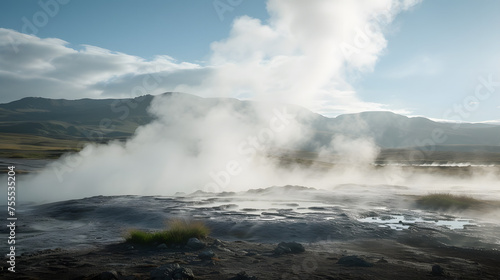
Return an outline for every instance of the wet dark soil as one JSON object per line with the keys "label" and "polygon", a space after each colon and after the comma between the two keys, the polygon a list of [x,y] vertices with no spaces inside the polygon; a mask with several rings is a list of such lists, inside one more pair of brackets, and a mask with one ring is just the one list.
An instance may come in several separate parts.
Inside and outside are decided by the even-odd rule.
{"label": "wet dark soil", "polygon": [[[500,279],[500,250],[484,248],[478,249],[446,245],[436,240],[430,232],[416,231],[406,231],[393,238],[368,238],[349,240],[327,240],[319,242],[304,244],[305,252],[293,254],[275,254],[276,243],[265,243],[238,241],[222,241],[211,238],[204,240],[207,246],[203,249],[193,250],[183,247],[162,248],[157,246],[140,246],[123,243],[110,244],[91,249],[75,250],[66,249],[48,250],[25,254],[16,259],[16,273],[8,272],[5,264],[0,274],[1,279],[150,279],[150,272],[164,265],[176,263],[193,271],[196,279],[230,279],[244,271],[248,277],[254,276],[260,279]],[[355,261],[348,265],[340,260],[346,257],[362,260],[357,262],[371,265],[357,265]],[[199,253],[212,250],[216,254],[211,258],[200,258]],[[440,275],[433,274],[431,268],[437,264],[443,270]]]}

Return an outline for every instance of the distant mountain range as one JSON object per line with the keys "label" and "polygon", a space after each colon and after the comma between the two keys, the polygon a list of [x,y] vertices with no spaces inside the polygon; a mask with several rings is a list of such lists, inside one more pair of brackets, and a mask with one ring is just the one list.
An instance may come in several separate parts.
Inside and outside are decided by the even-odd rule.
{"label": "distant mountain range", "polygon": [[[85,99],[75,100],[51,99],[36,97],[29,97],[5,104],[0,104],[0,133],[16,133],[67,139],[84,139],[90,133],[94,131],[102,131],[105,138],[117,138],[130,136],[138,126],[149,123],[153,118],[146,111],[154,96],[148,95],[141,98],[127,99]],[[113,129],[109,128],[113,125]]]}
{"label": "distant mountain range", "polygon": [[346,125],[360,123],[366,125],[366,128],[351,133],[354,135],[359,134],[369,136],[373,138],[376,144],[382,148],[417,148],[430,145],[441,147],[448,146],[500,146],[500,126],[490,124],[458,123],[443,123],[437,122],[421,117],[413,117],[411,118],[390,112],[364,112],[356,114],[341,115],[335,118],[324,118],[324,124],[317,125],[323,129],[335,133],[350,133],[345,130]]}
{"label": "distant mountain range", "polygon": [[[147,95],[142,97],[127,99],[91,99],[71,100],[30,97],[0,105],[0,156],[22,156],[31,152],[35,153],[45,147],[49,152],[46,156],[55,156],[67,150],[78,150],[72,143],[79,141],[105,142],[114,139],[125,139],[131,136],[137,127],[151,122],[154,118],[146,111],[155,96]],[[299,107],[293,107],[301,113],[315,132],[310,143],[322,144],[331,141],[332,137],[339,134],[355,137],[371,137],[379,147],[385,150],[416,149],[431,149],[440,152],[500,153],[500,126],[487,124],[465,124],[441,123],[420,117],[411,118],[389,112],[367,112],[343,115],[333,118],[328,118]],[[228,99],[202,98],[191,96],[207,108],[217,102]],[[233,99],[234,104],[244,107],[252,102]]]}

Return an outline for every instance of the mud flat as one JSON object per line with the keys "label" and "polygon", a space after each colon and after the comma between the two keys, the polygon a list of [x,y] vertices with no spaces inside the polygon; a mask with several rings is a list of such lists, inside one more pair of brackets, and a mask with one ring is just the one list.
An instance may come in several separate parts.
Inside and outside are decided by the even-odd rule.
{"label": "mud flat", "polygon": [[[286,186],[251,190],[240,193],[197,193],[172,197],[136,196],[100,196],[40,205],[25,205],[19,216],[16,273],[7,272],[8,264],[4,262],[0,278],[5,279],[172,279],[164,275],[175,272],[189,279],[252,279],[500,279],[500,224],[494,219],[496,210],[487,208],[484,213],[475,211],[446,212],[415,209],[414,198],[391,190],[395,186],[387,186],[383,196],[374,196],[361,185],[358,193],[351,185],[349,194],[297,186]],[[148,246],[125,243],[123,236],[132,227],[154,232],[165,227],[163,222],[172,218],[202,220],[212,231],[202,248],[178,245],[153,244]],[[281,242],[303,245],[304,252],[284,249]],[[3,228],[0,232],[2,239],[7,233]]]}

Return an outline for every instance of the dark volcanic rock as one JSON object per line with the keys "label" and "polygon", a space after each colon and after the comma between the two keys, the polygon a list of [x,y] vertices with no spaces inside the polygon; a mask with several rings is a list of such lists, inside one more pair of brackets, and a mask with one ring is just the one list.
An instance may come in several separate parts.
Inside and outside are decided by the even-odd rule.
{"label": "dark volcanic rock", "polygon": [[236,276],[229,279],[230,280],[258,280],[258,278],[254,276],[250,276],[244,271],[240,271]]}
{"label": "dark volcanic rock", "polygon": [[344,256],[339,259],[337,263],[338,264],[349,267],[371,267],[374,265],[356,256]]}
{"label": "dark volcanic rock", "polygon": [[156,247],[159,249],[168,249],[168,246],[164,243],[161,244]]}
{"label": "dark volcanic rock", "polygon": [[440,276],[444,275],[444,269],[439,265],[433,265],[432,267],[431,274],[435,276]]}
{"label": "dark volcanic rock", "polygon": [[293,254],[297,253],[301,253],[305,251],[305,250],[302,244],[295,242],[282,242],[278,244],[279,245],[275,248],[274,253],[277,255],[288,254],[292,253]]}
{"label": "dark volcanic rock", "polygon": [[205,244],[202,242],[197,238],[190,238],[187,243],[187,246],[192,249],[196,250],[201,249],[205,247]]}
{"label": "dark volcanic rock", "polygon": [[150,275],[151,279],[156,280],[190,280],[194,279],[194,275],[191,269],[182,267],[178,264],[169,264],[160,267],[152,271],[151,271]]}
{"label": "dark volcanic rock", "polygon": [[198,257],[203,260],[208,260],[213,258],[216,257],[215,253],[213,251],[209,250],[205,251],[204,251],[199,254]]}
{"label": "dark volcanic rock", "polygon": [[112,280],[119,279],[119,277],[116,271],[106,271],[101,273],[96,277],[93,279],[104,280]]}

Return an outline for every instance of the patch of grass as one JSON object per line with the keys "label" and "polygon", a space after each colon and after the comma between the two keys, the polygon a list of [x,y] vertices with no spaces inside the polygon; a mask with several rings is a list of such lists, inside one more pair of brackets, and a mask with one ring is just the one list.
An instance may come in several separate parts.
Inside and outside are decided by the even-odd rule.
{"label": "patch of grass", "polygon": [[421,197],[416,200],[417,204],[422,207],[427,209],[440,210],[453,210],[451,209],[460,210],[464,210],[469,208],[481,206],[483,202],[472,197],[465,195],[456,195],[448,193],[433,193]]}
{"label": "patch of grass", "polygon": [[78,152],[83,145],[85,139],[81,140],[61,139],[24,134],[0,133],[0,157],[9,158],[41,159],[54,159],[58,158],[63,154],[69,152]]}
{"label": "patch of grass", "polygon": [[176,219],[168,222],[168,227],[166,230],[155,232],[147,232],[140,230],[130,230],[126,239],[127,242],[139,244],[152,244],[156,243],[177,244],[184,244],[191,238],[206,238],[210,232],[209,228],[204,223],[197,221],[187,221]]}
{"label": "patch of grass", "polygon": [[126,239],[127,242],[138,244],[147,244],[155,242],[153,240],[157,239],[157,238],[154,233],[145,232],[143,231],[134,229],[129,231],[127,236]]}

